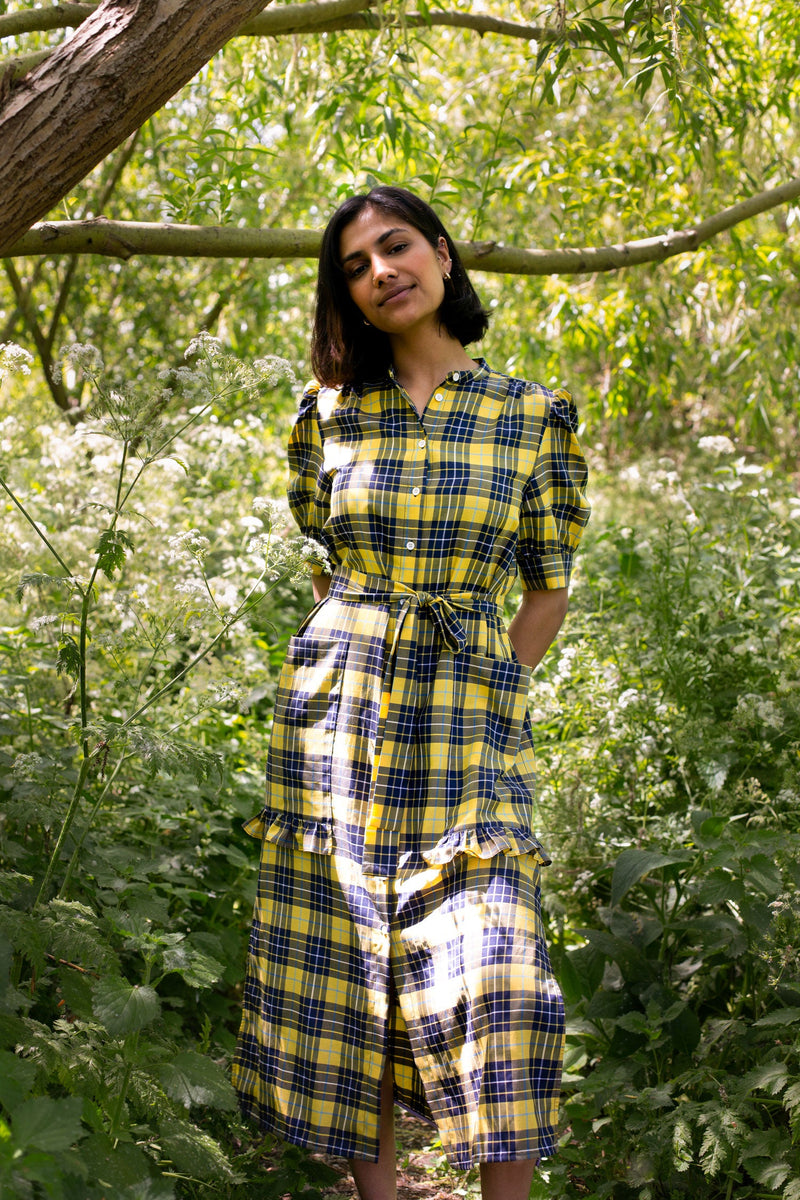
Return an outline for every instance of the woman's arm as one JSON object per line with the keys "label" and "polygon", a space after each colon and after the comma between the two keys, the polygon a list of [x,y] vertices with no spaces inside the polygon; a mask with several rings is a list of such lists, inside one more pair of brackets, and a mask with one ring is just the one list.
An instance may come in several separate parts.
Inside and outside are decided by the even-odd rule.
{"label": "woman's arm", "polygon": [[521,663],[534,667],[541,661],[560,629],[568,610],[568,588],[559,588],[550,590],[524,591],[520,608],[507,629],[516,654]]}
{"label": "woman's arm", "polygon": [[315,603],[317,603],[326,597],[328,593],[330,585],[330,576],[324,575],[312,574],[312,587]]}

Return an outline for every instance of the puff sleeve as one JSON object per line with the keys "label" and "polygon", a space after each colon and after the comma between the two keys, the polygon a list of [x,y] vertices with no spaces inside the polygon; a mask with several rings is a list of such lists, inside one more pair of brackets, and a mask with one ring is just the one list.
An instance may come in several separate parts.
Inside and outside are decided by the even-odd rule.
{"label": "puff sleeve", "polygon": [[[331,540],[325,529],[330,511],[331,479],[324,469],[323,439],[317,404],[319,385],[315,382],[308,385],[301,399],[297,418],[291,432],[288,444],[288,456],[290,475],[287,496],[291,512],[302,533],[325,547],[333,564],[337,561]],[[311,555],[308,559],[312,572],[323,574],[328,568],[324,558]]]}
{"label": "puff sleeve", "polygon": [[586,497],[587,467],[575,435],[578,423],[577,411],[568,391],[559,391],[551,394],[549,408],[533,472],[524,490],[521,504],[517,551],[517,564],[522,587],[531,591],[561,588],[568,586],[574,552],[590,515],[590,507]]}

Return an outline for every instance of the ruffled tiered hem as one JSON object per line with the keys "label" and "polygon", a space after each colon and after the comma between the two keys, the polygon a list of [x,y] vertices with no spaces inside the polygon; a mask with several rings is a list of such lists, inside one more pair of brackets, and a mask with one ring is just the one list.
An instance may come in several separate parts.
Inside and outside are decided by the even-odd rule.
{"label": "ruffled tiered hem", "polygon": [[423,858],[428,864],[436,866],[449,862],[459,854],[465,854],[481,859],[489,859],[501,853],[513,856],[533,853],[542,865],[547,865],[552,861],[541,843],[528,829],[519,826],[509,827],[496,822],[450,829],[432,849],[421,852]]}
{"label": "ruffled tiered hem", "polygon": [[333,824],[331,819],[315,820],[289,813],[276,811],[266,808],[244,824],[244,831],[254,838],[316,854],[332,854],[334,841],[333,836]]}
{"label": "ruffled tiered hem", "polygon": [[[451,829],[430,850],[420,849],[421,858],[430,865],[437,866],[451,862],[458,854],[466,854],[479,859],[489,859],[501,853],[512,856],[533,854],[542,866],[552,862],[538,838],[527,828],[519,826],[506,827],[497,821]],[[335,841],[332,818],[316,820],[289,813],[265,808],[244,825],[245,832],[257,839],[312,853],[328,855],[334,853]]]}

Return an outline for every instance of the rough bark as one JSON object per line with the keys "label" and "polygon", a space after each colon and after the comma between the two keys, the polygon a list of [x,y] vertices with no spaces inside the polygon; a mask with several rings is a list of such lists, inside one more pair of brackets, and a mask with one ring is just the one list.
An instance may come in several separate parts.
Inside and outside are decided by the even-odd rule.
{"label": "rough bark", "polygon": [[84,21],[74,35],[12,88],[0,110],[0,256],[32,225],[54,207],[88,172],[182,87],[247,19],[264,9],[261,0],[105,0]]}
{"label": "rough bark", "polygon": [[[253,229],[230,226],[203,226],[109,221],[99,218],[85,221],[44,223],[24,235],[9,251],[10,255],[48,255],[90,253],[125,259],[138,255],[222,258],[270,258],[283,260],[318,257],[321,234],[310,230]],[[595,273],[660,261],[694,250],[714,237],[740,223],[800,197],[800,177],[750,197],[688,228],[614,246],[554,249],[529,249],[504,245],[495,241],[456,243],[467,267],[493,273],[533,275]]]}

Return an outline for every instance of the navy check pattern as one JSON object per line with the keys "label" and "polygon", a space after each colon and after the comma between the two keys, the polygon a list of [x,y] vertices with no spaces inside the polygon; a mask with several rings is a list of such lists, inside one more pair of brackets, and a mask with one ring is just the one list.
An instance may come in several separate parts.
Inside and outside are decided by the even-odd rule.
{"label": "navy check pattern", "polygon": [[362,876],[349,857],[301,853],[286,846],[266,842],[258,890],[242,1029],[234,1074],[245,1112],[269,1131],[312,1150],[377,1161],[380,1081],[386,1054],[392,1059],[396,1102],[436,1125],[450,1165],[466,1170],[477,1162],[543,1157],[553,1154],[564,1034],[563,1002],[550,968],[540,921],[538,864],[533,856],[496,856],[486,861],[466,855],[417,875]]}
{"label": "navy check pattern", "polygon": [[569,395],[499,374],[482,364],[447,377],[420,416],[394,379],[361,390],[307,388],[290,441],[290,503],[301,530],[324,545],[335,568],[328,593],[291,640],[277,688],[264,809],[245,828],[262,841],[262,862],[235,1079],[245,1109],[266,1128],[308,1147],[352,1157],[377,1159],[379,1088],[386,1055],[392,1060],[397,1101],[434,1120],[453,1166],[552,1154],[563,1040],[562,998],[550,971],[539,915],[538,872],[549,859],[535,829],[533,737],[527,704],[531,670],[517,661],[498,608],[517,571],[526,590],[566,587],[575,549],[588,516],[585,463],[575,438],[576,413]]}

